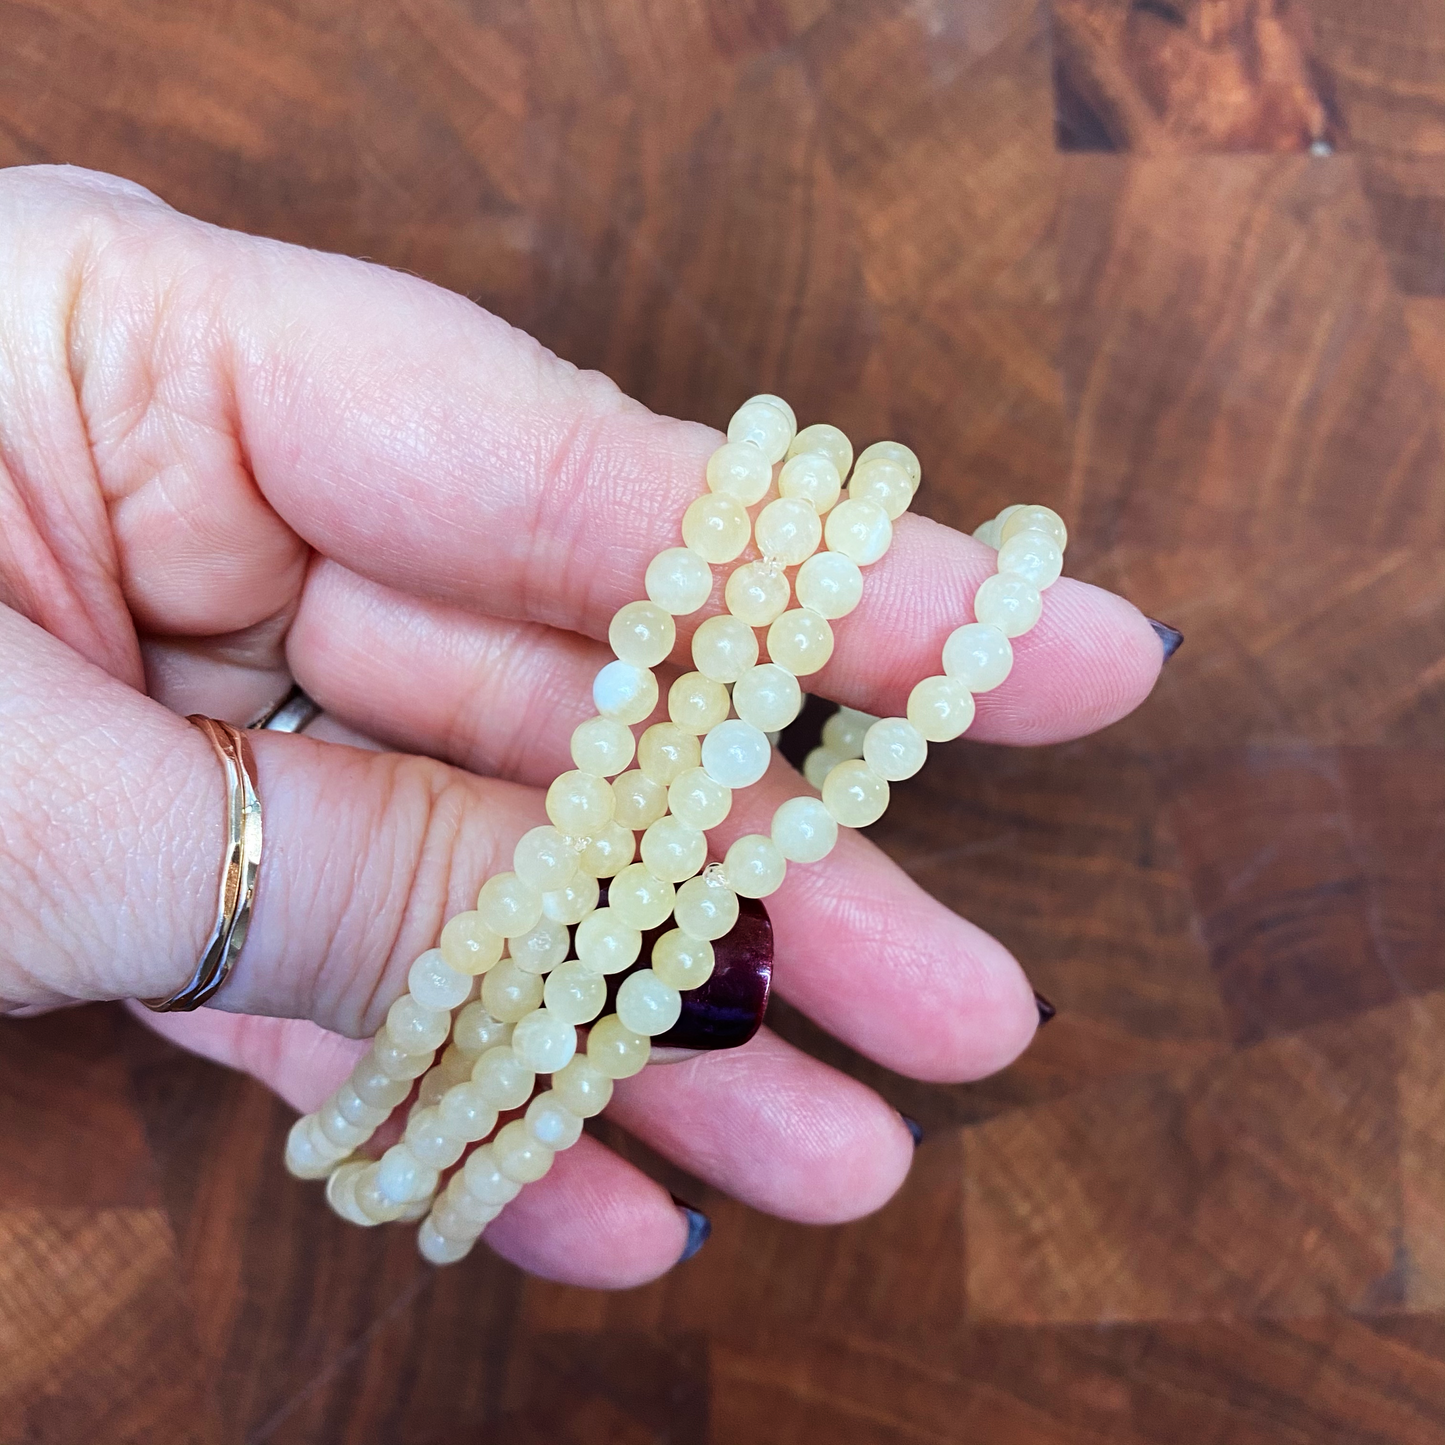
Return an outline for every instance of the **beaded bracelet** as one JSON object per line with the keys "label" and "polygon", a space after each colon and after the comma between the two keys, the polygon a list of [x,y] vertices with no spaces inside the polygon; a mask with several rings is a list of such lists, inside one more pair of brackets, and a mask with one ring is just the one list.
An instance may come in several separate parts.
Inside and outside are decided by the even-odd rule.
{"label": "beaded bracelet", "polygon": [[[647,603],[627,604],[608,629],[617,660],[602,669],[593,688],[599,714],[573,731],[574,771],[562,775],[547,793],[550,825],[530,831],[516,846],[513,871],[487,880],[474,911],[456,916],[410,970],[409,986],[349,1079],[316,1114],[299,1119],[287,1144],[287,1166],[302,1177],[327,1177],[327,1196],[337,1212],[361,1225],[425,1215],[441,1175],[506,1112],[528,1103],[537,1073],[550,1073],[552,1085],[457,1170],[421,1227],[420,1250],[436,1264],[460,1258],[521,1185],[541,1177],[611,1096],[612,1082],[643,1067],[653,1038],[676,1023],[684,990],[700,986],[712,971],[712,946],[738,919],[738,896],[764,898],[782,884],[788,861],[816,862],[832,850],[839,826],[867,826],[887,807],[889,782],[912,776],[926,758],[926,743],[958,736],[973,718],[973,694],[1002,683],[1013,661],[1009,640],[1038,620],[1041,590],[1058,577],[1067,533],[1049,509],[1011,507],[977,533],[1001,548],[998,574],[978,590],[974,623],[956,630],[944,648],[944,672],[913,689],[906,719],[876,720],[847,709],[831,720],[805,771],[824,796],[791,798],[776,811],[769,835],[749,834],[706,870],[706,832],[728,816],[732,789],[758,781],[769,763],[769,741],[802,707],[798,678],[819,670],[833,650],[830,621],[849,613],[862,596],[861,566],[881,558],[921,476],[916,457],[898,443],[877,443],[859,456],[846,502],[836,503],[853,457],[846,436],[828,425],[798,431],[790,408],[776,397],[754,397],[739,410],[707,468],[709,490],[683,516],[684,547],[666,550],[646,570]],[[667,723],[655,724],[636,745],[629,729],[655,710],[659,689],[652,669],[674,650],[675,616],[698,611],[712,593],[712,564],[736,560],[752,534],[764,556],[737,568],[725,584],[727,614],[707,620],[693,637],[695,667],[670,688]],[[424,1074],[403,1140],[377,1162],[348,1159]],[[613,1012],[591,1026],[585,1055],[576,1055],[576,1027],[597,1018],[607,998],[606,976],[633,967],[644,931],[670,918],[678,925],[656,940],[648,967],[625,977]],[[769,663],[759,663],[754,627],[768,626]],[[778,493],[750,526],[746,507],[763,499],[776,481]],[[798,608],[789,610],[787,568],[795,566]],[[642,862],[633,864],[634,828],[643,829]],[[607,906],[598,908],[600,877],[611,877]]]}

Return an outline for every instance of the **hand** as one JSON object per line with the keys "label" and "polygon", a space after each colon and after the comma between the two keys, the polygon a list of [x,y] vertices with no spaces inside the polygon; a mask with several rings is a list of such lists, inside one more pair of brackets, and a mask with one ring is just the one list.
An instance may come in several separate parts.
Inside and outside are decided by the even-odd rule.
{"label": "hand", "polygon": [[[657,416],[461,298],[388,270],[221,231],[181,216],[130,183],[60,168],[0,174],[0,669],[0,1002],[21,1013],[79,1000],[164,996],[188,977],[212,927],[222,833],[222,775],[207,741],[180,716],[193,710],[239,722],[299,681],[352,743],[255,734],[267,839],[250,938],[214,1009],[151,1020],[174,1040],[255,1074],[300,1108],[314,1107],[340,1080],[403,986],[407,967],[543,814],[540,790],[565,766],[615,608],[637,597],[647,559],[676,540],[717,433]],[[863,837],[847,832],[825,865],[796,869],[768,903],[776,928],[778,990],[824,1027],[888,1067],[925,1080],[969,1080],[1004,1066],[1030,1042],[1037,1016],[1027,981],[1004,947],[930,898]],[[683,1167],[761,1209],[816,1223],[849,1219],[881,1206],[906,1174],[913,1146],[901,1120],[877,1095],[763,1032],[747,1047],[645,1072],[618,1087],[611,1116]],[[1148,693],[1162,660],[1157,637],[1131,604],[1064,578],[1002,688],[981,698],[972,737],[1018,745],[1078,737],[1120,718]],[[663,1190],[587,1137],[487,1230],[487,1242],[529,1270],[586,1285],[629,1285],[657,1275],[682,1252],[686,1227]],[[993,564],[986,547],[908,515],[811,689],[873,713],[898,713]],[[801,780],[778,758],[765,781],[740,797],[717,842],[758,828]]]}

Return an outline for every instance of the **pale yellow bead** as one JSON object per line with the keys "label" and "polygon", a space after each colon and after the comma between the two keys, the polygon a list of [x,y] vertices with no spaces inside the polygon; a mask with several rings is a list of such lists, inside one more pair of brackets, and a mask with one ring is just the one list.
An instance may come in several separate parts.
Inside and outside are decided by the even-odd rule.
{"label": "pale yellow bead", "polygon": [[892,540],[892,524],[885,510],[875,502],[849,497],[832,509],[827,518],[825,533],[829,549],[843,554],[861,566],[872,564],[885,554]]}
{"label": "pale yellow bead", "polygon": [[789,448],[788,457],[812,453],[821,454],[830,460],[838,472],[840,479],[847,476],[853,460],[853,449],[849,438],[837,427],[824,423],[815,423],[798,432]]}
{"label": "pale yellow bead", "polygon": [[1011,504],[1003,508],[994,519],[995,523],[1001,529],[1005,522],[1016,512],[1022,509],[1025,504]]}
{"label": "pale yellow bead", "polygon": [[337,1215],[351,1223],[366,1227],[371,1226],[373,1222],[360,1208],[355,1198],[355,1187],[359,1177],[369,1166],[363,1161],[352,1164],[343,1165],[330,1175],[325,1186],[325,1196],[328,1204]]}
{"label": "pale yellow bead", "polygon": [[485,972],[501,957],[504,945],[504,937],[487,927],[475,911],[468,911],[456,915],[448,921],[442,930],[439,942],[441,952],[448,965],[458,971],[475,975]]}
{"label": "pale yellow bead", "polygon": [[577,837],[591,837],[612,819],[615,800],[611,786],[606,779],[580,771],[563,772],[549,787],[545,804],[548,817],[562,834]]}
{"label": "pale yellow bead", "polygon": [[442,1066],[438,1063],[423,1076],[418,1087],[417,1099],[412,1108],[413,1113],[418,1108],[437,1104],[448,1086],[444,1081]]}
{"label": "pale yellow bead", "polygon": [[921,465],[915,453],[905,445],[891,440],[883,440],[872,444],[865,448],[858,458],[859,467],[877,458],[883,458],[899,463],[909,474],[915,493],[921,481]]}
{"label": "pale yellow bead", "polygon": [[820,517],[825,514],[838,502],[842,485],[840,472],[830,458],[818,452],[808,452],[791,456],[785,463],[779,476],[780,497],[797,499],[809,503]]}
{"label": "pale yellow bead", "polygon": [[371,1052],[378,1067],[391,1078],[408,1081],[419,1077],[430,1067],[434,1053],[433,1049],[418,1051],[406,1048],[392,1036],[385,1024],[373,1041]]}
{"label": "pale yellow bead", "polygon": [[772,482],[772,466],[759,448],[746,442],[728,442],[719,447],[709,459],[706,469],[707,486],[711,492],[727,495],[746,507],[754,504],[766,494]]}
{"label": "pale yellow bead", "polygon": [[783,566],[797,566],[816,551],[822,540],[823,525],[817,511],[810,502],[794,497],[779,497],[762,509],[755,522],[754,532],[758,548],[766,558],[775,560]]}
{"label": "pale yellow bead", "polygon": [[[423,1235],[432,1230],[448,1246],[454,1245],[458,1246],[472,1242],[479,1236],[482,1226],[475,1222],[472,1217],[455,1209],[450,1201],[448,1186],[438,1197],[419,1234],[418,1247],[424,1258],[430,1258],[428,1246],[423,1240]],[[452,1258],[440,1262],[455,1262]]]}
{"label": "pale yellow bead", "polygon": [[1051,535],[1038,530],[1030,529],[1014,533],[1000,548],[997,565],[1000,575],[1005,573],[1019,576],[1041,591],[1052,585],[1062,573],[1063,551]]}
{"label": "pale yellow bead", "polygon": [[701,746],[701,762],[709,777],[719,784],[734,790],[752,785],[766,774],[772,755],[772,748],[765,732],[740,719],[729,719],[719,724],[709,732]]}
{"label": "pale yellow bead", "polygon": [[747,511],[735,498],[710,492],[696,499],[685,511],[682,523],[682,535],[689,549],[709,564],[722,564],[733,560],[745,549],[751,537],[751,524]]}
{"label": "pale yellow bead", "polygon": [[805,562],[796,575],[794,587],[799,604],[828,619],[837,619],[850,613],[860,602],[863,589],[863,578],[857,563],[840,552],[825,551],[817,553]]}
{"label": "pale yellow bead", "polygon": [[425,1199],[434,1194],[439,1182],[438,1170],[421,1162],[404,1143],[399,1143],[387,1150],[379,1161],[375,1181],[378,1192],[393,1203],[403,1204]]}
{"label": "pale yellow bead", "polygon": [[641,843],[641,858],[647,869],[657,877],[675,884],[696,874],[706,861],[707,841],[703,833],[675,817],[666,816],[649,827],[643,835]]}
{"label": "pale yellow bead", "polygon": [[826,619],[807,608],[796,608],[782,614],[768,630],[767,643],[770,660],[797,676],[811,675],[821,669],[831,657],[834,646],[834,636],[830,625]]}
{"label": "pale yellow bead", "polygon": [[733,704],[739,718],[765,732],[779,732],[795,720],[801,710],[803,698],[801,688],[795,675],[787,669],[773,662],[752,667],[738,679],[733,691]]}
{"label": "pale yellow bead", "polygon": [[760,561],[745,564],[737,568],[729,575],[725,589],[725,602],[731,614],[752,628],[767,626],[785,610],[790,599],[791,589],[786,575],[780,567],[770,562]]}
{"label": "pale yellow bead", "polygon": [[389,1036],[410,1053],[433,1051],[445,1041],[449,1032],[451,1020],[448,1010],[427,1007],[407,993],[393,1003],[386,1016],[386,1029]]}
{"label": "pale yellow bead", "polygon": [[711,977],[715,966],[715,955],[712,943],[708,940],[694,937],[677,928],[673,928],[660,936],[653,946],[650,961],[652,970],[663,982],[680,991],[686,991],[699,987]]}
{"label": "pale yellow bead", "polygon": [[570,1110],[554,1090],[546,1090],[532,1100],[523,1119],[534,1138],[556,1153],[571,1147],[580,1139],[582,1131],[582,1118]]}
{"label": "pale yellow bead", "polygon": [[952,740],[962,734],[973,721],[976,706],[972,695],[962,682],[945,675],[938,675],[920,680],[911,691],[907,709],[908,720],[928,742],[940,742]]}
{"label": "pale yellow bead", "polygon": [[535,928],[526,934],[509,940],[509,953],[513,962],[524,972],[540,975],[545,974],[564,960],[567,955],[570,940],[567,927],[560,922],[544,917]]}
{"label": "pale yellow bead", "polygon": [[602,1018],[590,1029],[586,1059],[600,1072],[615,1080],[633,1076],[646,1065],[650,1052],[650,1039],[627,1029],[614,1013]]}
{"label": "pale yellow bead", "polygon": [[446,962],[439,948],[425,950],[413,963],[408,973],[408,989],[412,996],[425,1007],[449,1012],[466,1001],[470,995],[473,985],[472,976],[453,969]]}
{"label": "pale yellow bead", "polygon": [[317,1112],[316,1117],[320,1133],[334,1146],[345,1153],[349,1153],[367,1140],[377,1126],[358,1124],[345,1117],[334,1098],[326,1101]]}
{"label": "pale yellow bead", "polygon": [[897,520],[907,509],[914,494],[914,487],[910,475],[900,463],[881,457],[875,457],[857,467],[849,484],[848,494],[850,498],[871,501],[881,506],[891,520]]}
{"label": "pale yellow bead", "polygon": [[[476,910],[484,927],[509,938],[528,932],[540,921],[542,914],[541,892],[525,882],[511,871],[495,875],[485,883],[479,893]],[[607,788],[606,784],[599,779],[600,786]]]}
{"label": "pale yellow bead", "polygon": [[599,974],[612,974],[624,970],[637,960],[641,947],[641,931],[627,923],[608,906],[596,910],[577,927],[574,946],[579,961]]}
{"label": "pale yellow bead", "polygon": [[916,774],[927,760],[927,742],[919,730],[904,718],[882,718],[869,728],[863,743],[863,759],[872,770],[889,782],[902,781]]}
{"label": "pale yellow bead", "polygon": [[758,639],[751,627],[738,618],[730,615],[719,615],[708,619],[700,625],[693,637],[692,656],[696,669],[705,676],[719,683],[731,683],[758,660]]}
{"label": "pale yellow bead", "polygon": [[423,1259],[430,1264],[438,1267],[456,1263],[465,1258],[474,1246],[473,1241],[452,1239],[440,1233],[429,1216],[419,1227],[417,1235],[417,1248]]}
{"label": "pale yellow bead", "polygon": [[837,841],[837,823],[820,799],[800,796],[786,801],[775,811],[771,826],[771,839],[786,860],[806,863],[818,862],[831,852]]}
{"label": "pale yellow bead", "polygon": [[552,1091],[563,1105],[581,1118],[593,1117],[602,1112],[611,1099],[614,1081],[585,1056],[579,1054],[562,1070],[551,1077]]}
{"label": "pale yellow bead", "polygon": [[399,1204],[389,1199],[377,1189],[379,1166],[376,1162],[367,1162],[357,1176],[352,1189],[353,1198],[363,1214],[374,1223],[390,1222],[414,1215],[417,1208],[426,1209],[427,1201],[410,1204]]}
{"label": "pale yellow bead", "polygon": [[714,940],[727,934],[736,923],[739,911],[738,896],[720,876],[691,878],[678,889],[673,916],[679,929],[695,938]]}
{"label": "pale yellow bead", "polygon": [[314,1115],[304,1115],[294,1123],[288,1134],[284,1157],[285,1167],[295,1177],[308,1180],[325,1179],[345,1155],[321,1135]]}
{"label": "pale yellow bead", "polygon": [[729,423],[727,433],[729,442],[751,444],[757,447],[771,466],[784,457],[795,433],[795,428],[782,410],[766,401],[758,399],[747,402],[735,412]]}
{"label": "pale yellow bead", "polygon": [[667,811],[667,790],[661,785],[648,778],[638,769],[632,769],[614,780],[613,787],[615,797],[614,822],[633,830],[641,830]]}
{"label": "pale yellow bead", "polygon": [[997,551],[1001,544],[999,533],[999,525],[997,520],[989,520],[979,525],[972,534],[973,538]]}
{"label": "pale yellow bead", "polygon": [[804,777],[809,784],[820,791],[824,782],[834,766],[845,759],[840,754],[825,746],[819,746],[812,749],[805,757],[803,769]]}
{"label": "pale yellow bead", "polygon": [[605,977],[585,964],[576,961],[563,963],[548,976],[544,992],[544,1001],[549,1012],[558,1018],[575,1026],[589,1023],[599,1015],[606,1003],[607,986]]}
{"label": "pale yellow bead", "polygon": [[439,1110],[434,1107],[425,1107],[412,1114],[404,1133],[404,1141],[414,1156],[422,1163],[438,1170],[448,1168],[460,1158],[467,1141],[447,1130],[442,1121]]}
{"label": "pale yellow bead", "polygon": [[[634,928],[645,931],[659,926],[670,917],[675,893],[674,884],[655,875],[644,862],[631,864],[616,876],[610,884],[608,906],[621,921]],[[644,853],[647,840],[644,835]]]}
{"label": "pale yellow bead", "polygon": [[687,769],[675,779],[668,789],[668,809],[674,818],[692,829],[706,831],[719,825],[728,815],[732,802],[732,790],[711,778],[702,767]]}
{"label": "pale yellow bead", "polygon": [[1039,505],[1025,505],[1012,512],[1000,527],[1000,536],[1002,544],[1008,542],[1012,536],[1027,530],[1038,530],[1050,535],[1062,551],[1067,547],[1068,531],[1063,519],[1050,508]]}
{"label": "pale yellow bead", "polygon": [[712,593],[713,575],[710,566],[698,554],[685,547],[677,547],[660,552],[649,564],[645,572],[644,587],[649,599],[669,614],[675,616],[690,614],[703,606]]}
{"label": "pale yellow bead", "polygon": [[668,710],[671,721],[694,735],[702,735],[727,718],[730,707],[730,698],[726,686],[693,670],[682,675],[673,683],[668,695]]}
{"label": "pale yellow bead", "polygon": [[784,414],[788,422],[791,437],[797,433],[797,421],[795,412],[791,405],[783,398],[775,394],[757,394],[749,399],[747,404],[764,403],[771,405]]}
{"label": "pale yellow bead", "polygon": [[945,642],[942,652],[942,661],[945,673],[960,682],[975,694],[986,692],[998,686],[1009,676],[1013,663],[1012,647],[1007,636],[996,627],[977,622],[956,628]]}
{"label": "pale yellow bead", "polygon": [[1038,589],[1022,578],[1010,573],[1000,573],[986,579],[974,595],[974,613],[978,622],[996,627],[1009,638],[1020,636],[1033,627],[1041,615],[1042,599]]}
{"label": "pale yellow bead", "polygon": [[634,757],[636,741],[629,727],[613,719],[597,716],[578,724],[571,737],[571,756],[578,770],[604,777],[612,777],[628,768]]}
{"label": "pale yellow bead", "polygon": [[723,866],[724,877],[733,891],[742,897],[761,898],[769,896],[781,886],[786,876],[786,859],[771,838],[761,834],[749,834],[738,838],[728,849]]}
{"label": "pale yellow bead", "polygon": [[643,733],[638,749],[638,761],[640,769],[649,780],[664,788],[685,770],[697,766],[700,757],[700,743],[697,735],[672,722],[653,724]]}
{"label": "pale yellow bead", "polygon": [[523,1184],[535,1182],[548,1173],[554,1158],[554,1152],[536,1138],[523,1120],[519,1119],[502,1126],[491,1145],[498,1170],[505,1176]]}
{"label": "pale yellow bead", "polygon": [[863,742],[868,729],[878,719],[848,707],[841,707],[824,722],[821,734],[822,744],[843,759],[861,757],[863,753]]}
{"label": "pale yellow bead", "polygon": [[681,996],[678,990],[663,982],[648,968],[630,974],[623,980],[617,995],[617,1016],[624,1026],[639,1035],[655,1036],[666,1032],[676,1024],[681,1011]]}
{"label": "pale yellow bead", "polygon": [[652,668],[667,659],[676,642],[676,628],[671,614],[655,603],[638,601],[624,605],[614,616],[609,626],[608,641],[618,659],[639,667]]}
{"label": "pale yellow bead", "polygon": [[498,1111],[483,1087],[469,1078],[449,1088],[438,1104],[439,1118],[448,1132],[469,1143],[483,1139],[494,1129],[498,1116]]}
{"label": "pale yellow bead", "polygon": [[659,693],[656,675],[649,669],[615,659],[600,669],[594,680],[593,699],[599,714],[626,725],[636,724],[646,719],[656,707]]}
{"label": "pale yellow bead", "polygon": [[579,872],[566,886],[543,895],[544,915],[553,921],[566,924],[576,924],[596,907],[600,891],[597,877]]}
{"label": "pale yellow bead", "polygon": [[487,1144],[473,1151],[468,1157],[459,1176],[468,1194],[481,1203],[500,1207],[509,1202],[520,1192],[520,1184],[502,1173],[498,1168],[493,1145]]}
{"label": "pale yellow bead", "polygon": [[408,1092],[408,1080],[393,1077],[380,1067],[372,1053],[369,1049],[356,1064],[349,1078],[350,1085],[363,1102],[374,1109],[389,1111],[402,1102]]}
{"label": "pale yellow bead", "polygon": [[610,822],[592,834],[579,854],[579,870],[595,878],[610,878],[633,861],[636,850],[635,833],[614,822]]}
{"label": "pale yellow bead", "polygon": [[489,1048],[509,1042],[511,1025],[492,1017],[481,1000],[469,1004],[458,1013],[453,1023],[452,1041],[463,1053],[475,1056]]}
{"label": "pale yellow bead", "polygon": [[835,766],[826,779],[822,791],[824,805],[839,824],[854,828],[868,826],[882,816],[888,805],[890,791],[888,782],[861,760],[847,760]]}
{"label": "pale yellow bead", "polygon": [[536,1009],[516,1024],[510,1046],[519,1058],[538,1074],[551,1074],[563,1068],[575,1054],[577,1045],[575,1026],[543,1006]]}
{"label": "pale yellow bead", "polygon": [[577,856],[559,830],[550,825],[542,825],[525,832],[514,848],[512,869],[524,883],[542,893],[562,888],[577,874]]}
{"label": "pale yellow bead", "polygon": [[500,1111],[519,1108],[530,1097],[535,1083],[534,1070],[516,1055],[510,1046],[500,1046],[488,1050],[480,1055],[473,1067],[472,1080],[482,1088],[490,1102]]}
{"label": "pale yellow bead", "polygon": [[515,959],[505,958],[484,976],[480,1001],[492,1016],[502,1022],[515,1023],[540,1004],[542,996],[543,980],[541,976],[521,968]]}

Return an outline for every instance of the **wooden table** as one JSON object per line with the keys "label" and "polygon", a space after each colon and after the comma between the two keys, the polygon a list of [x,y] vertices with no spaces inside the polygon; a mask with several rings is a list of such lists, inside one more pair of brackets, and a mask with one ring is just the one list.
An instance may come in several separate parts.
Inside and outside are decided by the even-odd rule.
{"label": "wooden table", "polygon": [[922,510],[965,527],[1019,497],[1050,502],[1071,520],[1070,571],[1117,589],[1188,636],[1148,706],[1095,741],[1031,752],[948,749],[875,832],[926,887],[1010,943],[1060,1014],[1020,1064],[981,1086],[925,1087],[881,1072],[782,1012],[780,1029],[873,1082],[928,1130],[908,1186],[884,1212],[845,1229],[813,1230],[772,1221],[680,1180],[716,1222],[702,1255],[653,1287],[612,1298],[535,1283],[486,1255],[434,1274],[402,1232],[346,1229],[278,1165],[288,1112],[251,1083],[175,1053],[108,1008],[0,1028],[0,1440],[35,1442],[454,1442],[722,1445],[1417,1445],[1445,1440],[1445,580],[1445,9],[1432,0],[1008,0],[361,0],[4,0],[0,5],[0,160],[68,161],[121,172],[213,221],[404,266],[467,294],[661,410],[721,423],[739,397],[766,386],[863,439],[898,434],[925,458]]}

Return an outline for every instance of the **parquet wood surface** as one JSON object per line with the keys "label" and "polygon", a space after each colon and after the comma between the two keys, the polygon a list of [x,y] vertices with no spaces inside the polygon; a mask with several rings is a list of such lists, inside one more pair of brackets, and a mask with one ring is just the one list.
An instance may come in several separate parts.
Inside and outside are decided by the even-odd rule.
{"label": "parquet wood surface", "polygon": [[659,409],[721,423],[740,394],[769,388],[865,437],[899,434],[925,458],[924,511],[962,526],[1021,496],[1053,503],[1071,519],[1071,571],[1118,589],[1188,636],[1146,709],[1095,740],[1040,751],[950,750],[897,796],[878,838],[930,891],[1002,934],[1060,1013],[1027,1056],[1000,1078],[962,1088],[924,1086],[884,1074],[780,1007],[783,1032],[872,1082],[928,1130],[910,1181],[880,1215],[827,1232],[781,1224],[681,1180],[716,1226],[700,1256],[651,1288],[605,1297],[528,1281],[481,1250],[455,1271],[430,1272],[403,1232],[348,1230],[278,1164],[288,1112],[251,1083],[179,1054],[107,1008],[0,1028],[0,1444],[426,1445],[464,1440],[583,1445],[1427,1445],[1445,1440],[1445,7],[1431,0],[932,0],[0,0],[0,162],[67,161],[122,172],[206,219],[403,266],[470,295]]}

